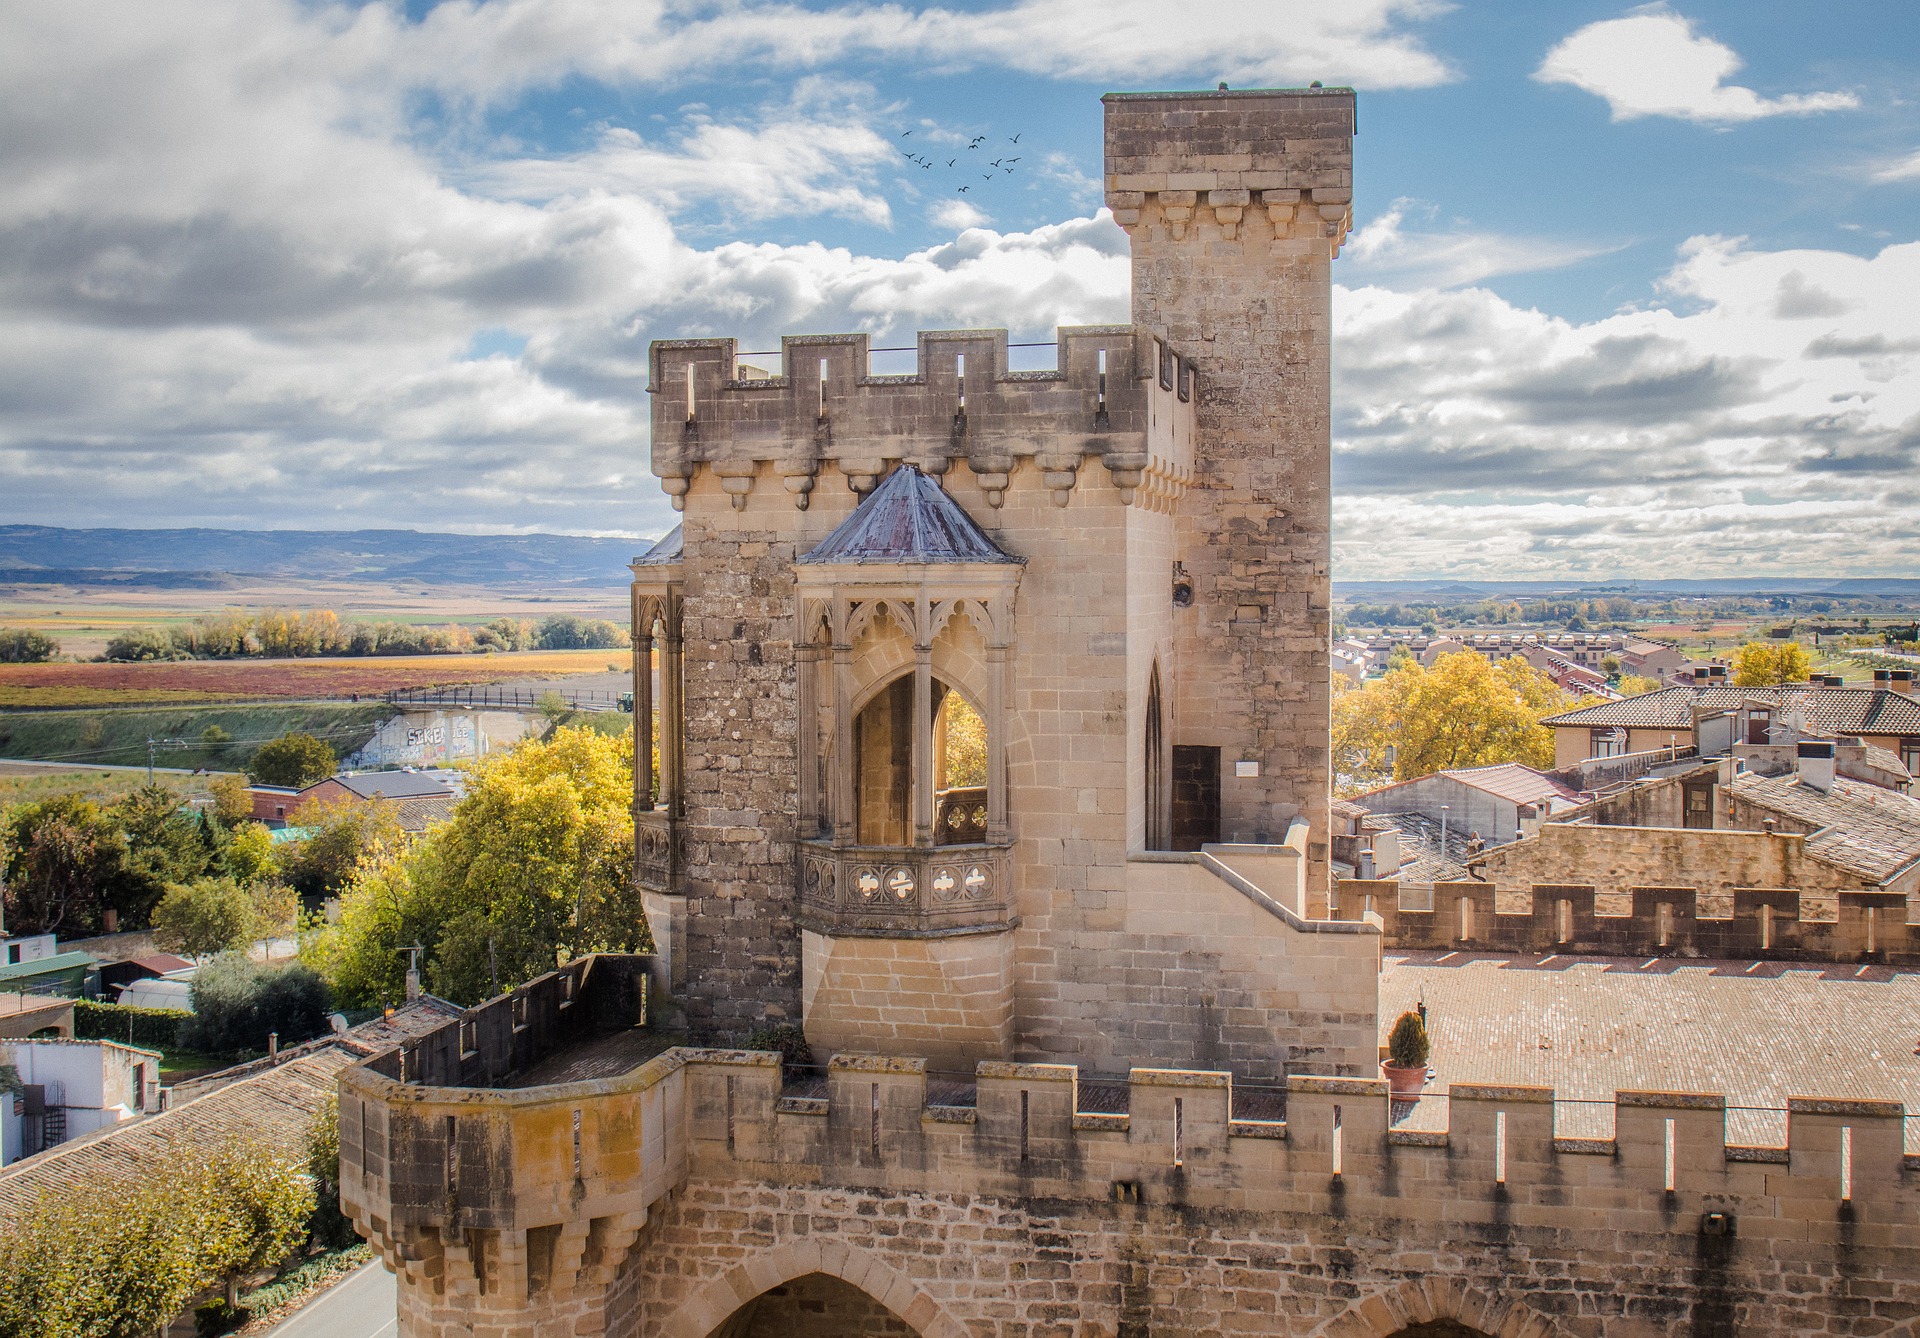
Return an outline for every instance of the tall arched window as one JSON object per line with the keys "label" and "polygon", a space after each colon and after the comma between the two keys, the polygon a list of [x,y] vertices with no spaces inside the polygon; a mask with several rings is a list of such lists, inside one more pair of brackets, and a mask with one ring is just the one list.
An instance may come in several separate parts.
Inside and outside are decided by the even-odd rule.
{"label": "tall arched window", "polygon": [[1147,698],[1144,738],[1143,797],[1145,820],[1145,847],[1151,851],[1169,848],[1169,811],[1164,720],[1160,674],[1157,664],[1151,670]]}
{"label": "tall arched window", "polygon": [[[853,740],[856,841],[859,845],[902,846],[912,844],[914,719],[912,675],[897,677],[873,696],[854,718]],[[933,680],[932,709],[925,737],[931,750],[936,845],[970,844],[986,841],[988,729],[979,709],[955,688],[937,678]]]}

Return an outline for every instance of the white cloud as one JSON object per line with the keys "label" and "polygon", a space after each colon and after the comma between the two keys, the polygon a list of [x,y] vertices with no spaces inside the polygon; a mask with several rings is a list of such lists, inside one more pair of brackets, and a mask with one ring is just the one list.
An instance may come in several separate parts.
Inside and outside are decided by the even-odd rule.
{"label": "white cloud", "polygon": [[1858,107],[1858,97],[1848,92],[1823,92],[1764,97],[1749,88],[1724,82],[1741,68],[1743,62],[1732,49],[1708,37],[1696,35],[1690,19],[1654,5],[1623,18],[1592,23],[1572,33],[1550,51],[1533,77],[1543,82],[1568,84],[1606,99],[1616,122],[1656,115],[1707,123],[1738,122],[1779,115],[1803,115]]}
{"label": "white cloud", "polygon": [[958,231],[983,225],[990,221],[990,217],[973,205],[963,200],[950,200],[937,203],[930,208],[928,214],[929,220],[937,226]]}
{"label": "white cloud", "polygon": [[1920,179],[1920,149],[1912,153],[1876,164],[1871,171],[1871,180],[1882,183],[1915,180]]}
{"label": "white cloud", "polygon": [[1458,225],[1439,231],[1408,226],[1410,215],[1431,221],[1437,210],[1423,202],[1403,197],[1355,232],[1342,251],[1343,272],[1354,278],[1395,287],[1457,287],[1504,274],[1527,273],[1564,267],[1617,248],[1558,242],[1472,230]]}
{"label": "white cloud", "polygon": [[1350,82],[1374,88],[1431,86],[1450,78],[1448,68],[1404,28],[1451,8],[1444,0],[1346,0],[1335,6],[1312,0],[1191,0],[1174,13],[1158,0],[1027,0],[977,11],[861,2],[810,8],[788,3],[671,4],[650,0],[448,0],[415,24],[384,5],[364,8],[352,24],[356,48],[389,63],[395,80],[487,100],[576,73],[611,82],[660,81],[752,65],[813,68],[848,57],[898,58],[941,71],[991,65],[1048,77],[1109,81],[1194,77],[1267,82]]}
{"label": "white cloud", "polygon": [[1826,251],[1755,252],[1738,239],[1707,237],[1688,242],[1661,289],[1686,310],[1651,307],[1580,324],[1514,306],[1483,290],[1396,293],[1377,288],[1335,290],[1336,560],[1344,577],[1453,573],[1616,575],[1668,571],[1679,554],[1690,571],[1709,576],[1781,571],[1881,574],[1912,569],[1920,557],[1913,479],[1920,464],[1920,318],[1900,296],[1920,286],[1920,243],[1889,247],[1870,259]]}

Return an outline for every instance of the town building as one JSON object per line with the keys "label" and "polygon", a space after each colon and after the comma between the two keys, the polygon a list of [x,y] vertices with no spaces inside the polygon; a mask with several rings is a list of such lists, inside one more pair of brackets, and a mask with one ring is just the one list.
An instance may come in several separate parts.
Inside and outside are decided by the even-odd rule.
{"label": "town building", "polygon": [[344,771],[299,789],[259,784],[250,785],[254,819],[276,829],[299,825],[301,810],[310,803],[344,801],[383,804],[392,810],[405,830],[419,832],[449,816],[465,785],[461,773],[449,769],[403,769],[364,772]]}
{"label": "town building", "polygon": [[0,1168],[67,1141],[135,1117],[158,1106],[160,1053],[109,1041],[37,1038],[0,1044],[0,1073],[5,1073],[12,1090],[0,1096]]}
{"label": "town building", "polygon": [[1895,758],[1910,773],[1920,770],[1920,698],[1914,697],[1910,680],[1867,688],[1808,684],[1779,687],[1679,686],[1557,714],[1542,721],[1555,733],[1555,768],[1563,771],[1588,759],[1694,748],[1702,754],[1786,746],[1803,737],[1852,737]]}

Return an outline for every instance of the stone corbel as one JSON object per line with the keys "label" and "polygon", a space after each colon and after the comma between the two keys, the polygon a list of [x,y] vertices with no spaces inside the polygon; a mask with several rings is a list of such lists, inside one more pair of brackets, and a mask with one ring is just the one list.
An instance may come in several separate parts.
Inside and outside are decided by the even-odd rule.
{"label": "stone corbel", "polygon": [[1115,222],[1129,233],[1138,225],[1146,197],[1144,192],[1134,191],[1112,191],[1107,194],[1107,203]]}
{"label": "stone corbel", "polygon": [[1250,204],[1251,192],[1245,189],[1217,189],[1208,191],[1208,204],[1212,208],[1226,238],[1230,240],[1236,238],[1244,210]]}
{"label": "stone corbel", "polygon": [[1283,240],[1290,238],[1301,195],[1300,189],[1274,189],[1262,191],[1262,202],[1266,208],[1269,219],[1273,226],[1276,239]]}
{"label": "stone corbel", "polygon": [[1351,191],[1343,188],[1315,188],[1312,193],[1314,207],[1322,224],[1322,232],[1329,240],[1331,254],[1337,259],[1351,225]]}
{"label": "stone corbel", "polygon": [[1036,456],[1036,463],[1041,470],[1043,483],[1049,489],[1052,502],[1057,507],[1068,506],[1077,477],[1077,470],[1081,462],[1078,454],[1061,451],[1045,451]]}
{"label": "stone corbel", "polygon": [[1149,457],[1145,451],[1135,452],[1108,451],[1103,457],[1103,461],[1124,505],[1132,505],[1136,491],[1141,485],[1147,468]]}
{"label": "stone corbel", "polygon": [[1193,218],[1197,201],[1197,191],[1162,191],[1158,193],[1157,199],[1174,239],[1179,240],[1183,239]]}
{"label": "stone corbel", "polygon": [[716,463],[713,468],[721,483],[722,488],[729,496],[735,511],[745,511],[754,483],[756,462],[749,460]]}
{"label": "stone corbel", "polygon": [[878,457],[848,457],[840,460],[840,466],[847,479],[850,489],[861,497],[871,492],[877,484],[879,477],[885,470],[885,460]]}
{"label": "stone corbel", "polygon": [[1014,463],[1013,454],[1003,449],[977,449],[968,455],[969,465],[990,506],[997,510],[1003,505]]}
{"label": "stone corbel", "polygon": [[810,503],[810,494],[815,485],[817,465],[811,461],[804,464],[789,464],[783,471],[784,486],[793,499],[797,510],[806,511]]}
{"label": "stone corbel", "polygon": [[654,469],[661,482],[661,487],[668,497],[674,510],[683,511],[695,466],[687,462],[667,462],[655,461]]}

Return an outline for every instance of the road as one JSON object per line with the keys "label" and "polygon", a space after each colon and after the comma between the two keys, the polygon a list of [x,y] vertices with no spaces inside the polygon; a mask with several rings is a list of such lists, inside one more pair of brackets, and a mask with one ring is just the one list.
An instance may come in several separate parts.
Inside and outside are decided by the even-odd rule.
{"label": "road", "polygon": [[270,1331],[270,1338],[394,1338],[397,1333],[397,1286],[395,1277],[376,1259],[361,1267]]}

